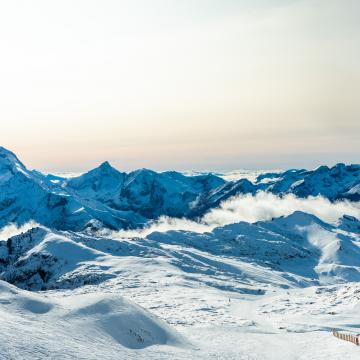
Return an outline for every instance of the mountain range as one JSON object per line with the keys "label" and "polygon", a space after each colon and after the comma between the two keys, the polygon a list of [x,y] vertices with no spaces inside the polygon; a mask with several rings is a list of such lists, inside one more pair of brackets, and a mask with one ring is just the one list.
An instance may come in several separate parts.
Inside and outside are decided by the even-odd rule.
{"label": "mountain range", "polygon": [[260,174],[254,182],[244,179],[233,181],[226,181],[219,176],[208,174],[193,176],[186,176],[176,171],[156,172],[145,168],[128,173],[118,171],[107,162],[80,176],[68,179],[51,175],[45,175],[35,170],[28,170],[15,154],[0,146],[0,227],[10,223],[23,224],[31,220],[54,229],[79,231],[87,229],[98,229],[103,227],[111,229],[128,229],[141,227],[163,215],[179,218],[197,219],[226,200],[240,194],[254,194],[261,191],[282,195],[290,193],[303,198],[310,196],[321,196],[333,201],[344,199],[351,201],[360,201],[360,165],[350,165],[338,164],[331,168],[322,166],[314,170],[289,170],[284,172]]}

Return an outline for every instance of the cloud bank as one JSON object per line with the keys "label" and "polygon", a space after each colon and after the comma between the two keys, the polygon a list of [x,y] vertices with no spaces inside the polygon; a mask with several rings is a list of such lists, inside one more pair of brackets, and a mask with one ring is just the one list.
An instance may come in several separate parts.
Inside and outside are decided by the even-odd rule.
{"label": "cloud bank", "polygon": [[327,223],[336,223],[344,214],[360,218],[360,204],[346,201],[340,201],[333,203],[325,198],[319,196],[317,197],[299,198],[291,194],[286,195],[281,197],[270,193],[260,192],[253,196],[251,194],[236,196],[222,203],[219,208],[214,209],[207,213],[198,221],[193,221],[185,219],[172,218],[164,216],[153,222],[146,227],[141,229],[129,230],[123,230],[111,233],[111,236],[123,238],[124,237],[144,237],[155,231],[162,232],[173,230],[180,230],[193,231],[201,233],[212,230],[216,227],[239,222],[242,221],[251,222],[270,220],[275,217],[291,215],[294,211],[302,211],[316,216]]}
{"label": "cloud bank", "polygon": [[295,211],[301,211],[312,214],[329,223],[334,223],[345,214],[360,218],[360,204],[346,201],[340,201],[333,203],[327,199],[319,196],[315,197],[299,198],[291,194],[286,195],[281,197],[267,192],[260,192],[253,196],[249,194],[235,197],[221,204],[219,208],[212,210],[203,217],[201,221],[212,226],[220,226],[241,221],[254,222],[258,221],[269,220],[276,217],[289,215]]}
{"label": "cloud bank", "polygon": [[[289,215],[296,211],[302,211],[316,216],[327,223],[335,223],[344,215],[350,215],[360,219],[360,203],[345,201],[331,202],[325,198],[319,196],[317,197],[299,198],[291,194],[286,195],[281,197],[267,192],[259,192],[255,195],[247,194],[234,197],[224,202],[217,208],[210,211],[206,214],[198,221],[194,221],[182,218],[173,218],[165,216],[160,217],[157,221],[154,221],[144,228],[131,230],[110,231],[105,229],[99,231],[99,235],[118,238],[144,237],[154,232],[164,232],[172,230],[177,230],[192,231],[200,233],[211,231],[216,227],[222,226],[243,221],[252,223],[258,221],[266,221],[276,217]],[[17,235],[39,225],[35,222],[31,221],[19,227],[15,224],[9,224],[0,230],[0,240],[5,240],[10,237]]]}

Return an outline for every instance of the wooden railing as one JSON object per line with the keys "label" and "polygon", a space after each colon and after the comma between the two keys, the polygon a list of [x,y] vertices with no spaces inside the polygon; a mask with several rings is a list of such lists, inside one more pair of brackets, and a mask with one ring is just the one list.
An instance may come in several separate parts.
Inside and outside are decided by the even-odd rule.
{"label": "wooden railing", "polygon": [[338,338],[342,340],[348,341],[353,343],[358,346],[360,345],[360,334],[356,335],[349,334],[344,333],[340,333],[334,330],[333,331],[333,335]]}

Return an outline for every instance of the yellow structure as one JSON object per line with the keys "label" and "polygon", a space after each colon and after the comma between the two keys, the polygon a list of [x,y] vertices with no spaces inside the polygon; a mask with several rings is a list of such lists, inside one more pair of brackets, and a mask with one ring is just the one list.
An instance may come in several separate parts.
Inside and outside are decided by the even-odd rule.
{"label": "yellow structure", "polygon": [[350,334],[340,333],[334,330],[333,331],[333,335],[338,338],[343,340],[351,342],[358,346],[360,345],[360,334],[354,335]]}

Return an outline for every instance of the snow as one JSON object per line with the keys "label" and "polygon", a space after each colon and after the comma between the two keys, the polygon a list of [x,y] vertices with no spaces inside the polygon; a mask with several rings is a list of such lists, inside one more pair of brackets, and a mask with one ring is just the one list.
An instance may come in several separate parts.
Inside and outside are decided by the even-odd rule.
{"label": "snow", "polygon": [[[34,290],[43,289],[41,293],[30,293],[2,282],[0,309],[5,324],[0,333],[4,344],[0,350],[7,360],[13,356],[46,358],[51,354],[56,358],[123,358],[162,358],[183,359],[187,358],[262,359],[326,359],[356,358],[359,350],[353,345],[334,338],[331,333],[332,328],[355,332],[359,322],[358,305],[360,298],[360,288],[357,281],[360,267],[359,244],[359,233],[341,229],[342,223],[337,226],[325,223],[313,215],[297,212],[289,216],[252,224],[244,222],[216,228],[211,232],[170,231],[153,233],[145,237],[116,239],[79,233],[56,231],[40,227],[11,238],[11,245],[5,242],[0,248],[11,250],[10,260],[6,260],[6,253],[1,277],[23,288]],[[11,335],[14,328],[22,334],[21,341]],[[62,338],[63,348],[57,342],[60,333]],[[10,277],[14,272],[21,275],[18,279]],[[43,274],[41,278],[34,279],[36,272]],[[324,265],[332,267],[330,276]],[[329,276],[335,284],[329,286]]]}
{"label": "snow", "polygon": [[[246,172],[240,180],[225,180],[219,174],[205,173],[189,176],[174,171],[158,172],[146,169],[141,169],[128,173],[118,171],[107,162],[92,170],[77,177],[69,178],[43,174],[35,170],[29,171],[14,154],[4,148],[0,148],[0,227],[13,223],[20,225],[32,220],[46,226],[60,230],[82,231],[96,227],[117,230],[139,228],[162,217],[183,218],[195,220],[211,213],[247,195],[255,198],[263,193],[282,199],[286,196],[304,199],[305,204],[316,197],[343,209],[341,215],[347,214],[355,216],[359,209],[343,212],[358,202],[358,191],[360,172],[360,166],[339,164],[331,168],[322,167],[313,171],[301,170],[289,170],[281,173],[277,172],[265,173],[261,172]],[[340,206],[336,201],[342,200]]]}
{"label": "snow", "polygon": [[121,173],[106,162],[90,172],[70,179],[58,178],[27,170],[12,152],[0,147],[0,227],[6,226],[0,231],[0,359],[225,359],[298,360],[359,359],[360,348],[332,336],[332,329],[357,334],[360,330],[360,227],[358,198],[359,166],[339,164],[333,168],[321,167],[313,171],[295,170],[257,174],[257,179],[226,181],[213,174],[194,174],[187,176],[173,171],[160,173],[145,169],[129,173]]}
{"label": "snow", "polygon": [[[232,293],[203,287],[189,287],[175,281],[161,284],[159,279],[151,284],[137,287],[134,281],[131,287],[124,288],[114,284],[107,284],[100,288],[83,288],[79,291],[60,292],[56,291],[34,294],[26,292],[5,284],[1,289],[1,303],[0,352],[4,359],[62,358],[89,359],[137,358],[152,359],[222,358],[227,359],[333,359],[357,359],[359,349],[353,345],[333,338],[330,331],[334,328],[353,330],[357,326],[359,317],[356,308],[359,301],[359,286],[345,285],[334,287],[312,287],[304,289],[275,290],[263,295],[251,295]],[[154,316],[134,305],[134,301],[158,316]],[[120,295],[124,296],[129,300],[124,300]]]}
{"label": "snow", "polygon": [[233,170],[215,171],[217,172],[211,171],[198,171],[190,170],[181,172],[187,176],[194,176],[212,174],[216,176],[220,177],[227,181],[235,181],[245,179],[255,182],[258,176],[265,174],[272,173],[279,173],[282,171],[279,169],[269,170],[258,170],[242,169],[237,170]]}
{"label": "snow", "polygon": [[[160,345],[159,353],[166,353],[171,346],[176,354],[176,348],[188,348],[189,344],[178,332],[171,328],[163,321],[131,302],[116,294],[77,294],[65,296],[54,296],[26,292],[0,281],[0,311],[2,323],[0,329],[0,359],[12,359],[16,358],[27,359],[41,358],[68,359],[130,358],[134,356],[145,359],[147,355],[156,354]],[[149,348],[146,354],[139,350]]]}

